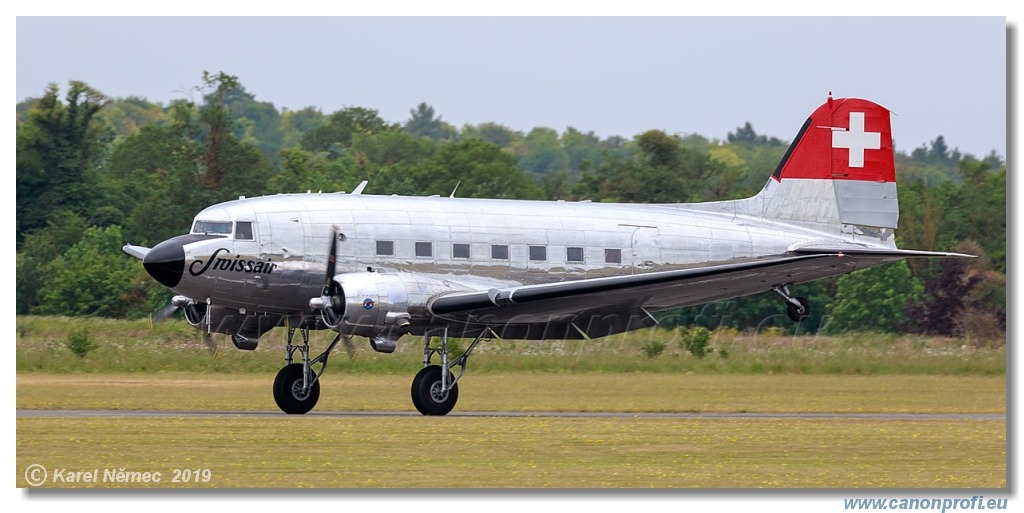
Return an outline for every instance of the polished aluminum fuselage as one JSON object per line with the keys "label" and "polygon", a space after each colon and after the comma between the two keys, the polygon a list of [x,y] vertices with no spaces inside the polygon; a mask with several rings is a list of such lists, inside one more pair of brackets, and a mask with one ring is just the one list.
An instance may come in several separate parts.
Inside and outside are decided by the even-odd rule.
{"label": "polished aluminum fuselage", "polygon": [[238,239],[236,233],[185,244],[185,272],[174,290],[196,300],[249,313],[310,313],[309,300],[321,294],[332,237],[338,236],[336,273],[372,270],[413,272],[449,281],[457,287],[482,289],[723,264],[786,254],[794,244],[839,239],[836,235],[736,212],[719,212],[695,205],[649,205],[364,195],[336,194],[291,194],[242,199],[212,206],[197,214],[195,221],[252,222],[252,239]]}

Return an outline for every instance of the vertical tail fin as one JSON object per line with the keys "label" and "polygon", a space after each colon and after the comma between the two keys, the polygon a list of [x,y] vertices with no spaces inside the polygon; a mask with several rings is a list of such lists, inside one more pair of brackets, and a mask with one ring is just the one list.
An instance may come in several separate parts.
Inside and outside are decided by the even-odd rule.
{"label": "vertical tail fin", "polygon": [[834,99],[830,96],[827,102],[814,111],[807,120],[763,190],[749,201],[748,212],[763,218],[850,237],[894,246],[894,231],[897,226],[898,216],[894,158],[889,110],[875,103],[861,99]]}

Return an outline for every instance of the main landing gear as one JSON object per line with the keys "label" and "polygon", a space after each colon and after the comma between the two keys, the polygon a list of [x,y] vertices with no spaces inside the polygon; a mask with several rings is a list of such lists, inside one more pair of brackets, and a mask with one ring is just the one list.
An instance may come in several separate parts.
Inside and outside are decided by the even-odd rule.
{"label": "main landing gear", "polygon": [[[285,351],[285,357],[286,365],[280,370],[275,379],[273,387],[274,400],[282,411],[289,414],[304,414],[311,410],[317,403],[320,393],[320,386],[319,379],[326,368],[329,354],[341,339],[341,334],[337,335],[325,351],[313,359],[309,359],[309,327],[303,327],[299,328],[303,340],[301,345],[293,345],[293,339],[295,328],[289,326],[287,345]],[[302,355],[302,363],[293,363],[293,355],[297,349]],[[319,371],[314,370],[313,365],[320,363]]]}
{"label": "main landing gear", "polygon": [[[450,361],[448,349],[448,328],[438,328],[424,333],[424,366],[413,379],[411,390],[412,401],[417,410],[424,415],[445,415],[453,409],[458,399],[458,382],[464,374],[469,356],[481,341],[491,340],[495,335],[489,328],[480,333],[462,354]],[[310,328],[303,326],[299,328],[303,341],[299,346],[293,343],[295,328],[289,328],[285,357],[286,364],[276,376],[273,387],[274,400],[282,411],[289,414],[303,414],[309,412],[316,404],[320,395],[319,379],[325,371],[330,353],[342,338],[340,334],[335,337],[326,350],[314,358],[310,359],[309,336]],[[292,362],[296,350],[301,354],[302,363]],[[431,345],[435,336],[440,339],[440,345]],[[432,359],[436,354],[439,358],[439,364],[433,364]],[[313,368],[316,364],[320,364],[318,369]]]}
{"label": "main landing gear", "polygon": [[798,323],[807,318],[810,314],[810,308],[808,300],[804,297],[796,297],[792,296],[788,288],[789,284],[772,286],[772,290],[779,294],[786,301],[787,309],[787,314],[791,320]]}
{"label": "main landing gear", "polygon": [[[481,341],[490,340],[495,334],[488,328],[478,335],[464,352],[449,364],[448,345],[448,328],[440,328],[424,333],[424,367],[417,374],[412,382],[411,395],[414,406],[422,415],[445,415],[453,409],[458,399],[458,383],[465,371],[468,357]],[[431,339],[436,334],[440,334],[440,347],[431,347]],[[431,364],[432,357],[436,354],[440,356],[440,365]],[[460,369],[457,376],[452,372],[457,365]]]}

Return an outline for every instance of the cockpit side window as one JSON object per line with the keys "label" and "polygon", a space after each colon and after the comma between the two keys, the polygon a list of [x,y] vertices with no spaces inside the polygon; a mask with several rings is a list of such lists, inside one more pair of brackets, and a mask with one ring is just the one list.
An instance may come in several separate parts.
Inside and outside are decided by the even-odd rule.
{"label": "cockpit side window", "polygon": [[200,221],[195,222],[192,233],[201,234],[221,234],[225,235],[231,233],[231,222],[213,221]]}
{"label": "cockpit side window", "polygon": [[236,222],[235,237],[236,240],[253,240],[253,233],[252,222],[244,222],[240,221]]}

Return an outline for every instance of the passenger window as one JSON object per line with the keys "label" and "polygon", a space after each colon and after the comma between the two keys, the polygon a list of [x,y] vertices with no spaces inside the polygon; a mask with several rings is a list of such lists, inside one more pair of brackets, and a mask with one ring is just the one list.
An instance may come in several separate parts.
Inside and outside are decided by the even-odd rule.
{"label": "passenger window", "polygon": [[618,264],[622,262],[621,249],[605,249],[605,263],[614,263]]}
{"label": "passenger window", "polygon": [[376,254],[383,256],[390,256],[394,255],[394,241],[376,241]]}
{"label": "passenger window", "polygon": [[509,249],[507,245],[491,245],[491,258],[497,260],[509,260]]}
{"label": "passenger window", "polygon": [[584,251],[582,247],[566,247],[566,258],[567,262],[575,263],[579,263],[584,262]]}
{"label": "passenger window", "polygon": [[235,239],[240,240],[253,240],[253,235],[252,222],[237,222],[235,232]]}
{"label": "passenger window", "polygon": [[415,242],[415,255],[418,257],[432,257],[432,242]]}
{"label": "passenger window", "polygon": [[470,258],[470,244],[455,243],[452,248],[452,252],[453,258],[467,259]]}
{"label": "passenger window", "polygon": [[546,261],[546,246],[529,246],[529,257],[531,261]]}

